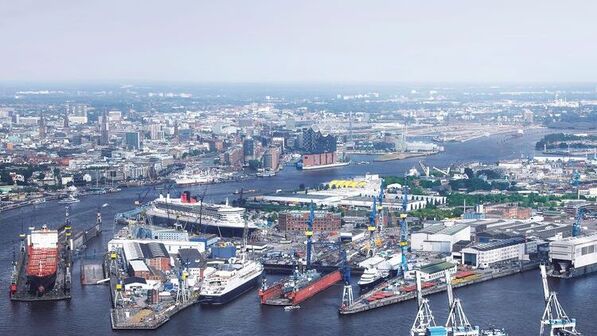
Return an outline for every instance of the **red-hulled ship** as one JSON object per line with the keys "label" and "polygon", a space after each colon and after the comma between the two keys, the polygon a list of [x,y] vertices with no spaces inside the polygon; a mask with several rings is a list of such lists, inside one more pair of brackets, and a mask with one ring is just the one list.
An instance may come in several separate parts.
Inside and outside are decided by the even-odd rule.
{"label": "red-hulled ship", "polygon": [[58,231],[49,229],[44,225],[40,230],[32,230],[30,234],[27,238],[27,255],[26,274],[30,293],[40,296],[53,289],[56,280],[58,263]]}
{"label": "red-hulled ship", "polygon": [[297,305],[318,293],[328,288],[342,279],[342,275],[340,271],[334,271],[322,277],[314,270],[310,270],[303,273],[296,271],[294,275],[267,288],[264,285],[258,292],[261,304],[272,305],[280,305],[284,306]]}

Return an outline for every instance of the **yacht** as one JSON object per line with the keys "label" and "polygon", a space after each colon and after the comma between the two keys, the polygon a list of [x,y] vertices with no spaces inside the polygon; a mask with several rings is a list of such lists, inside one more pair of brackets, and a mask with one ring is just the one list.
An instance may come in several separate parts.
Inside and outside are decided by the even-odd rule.
{"label": "yacht", "polygon": [[244,254],[239,258],[231,258],[229,263],[218,265],[218,269],[204,278],[200,293],[199,302],[202,304],[224,304],[235,299],[258,285],[264,269],[262,264],[256,261],[246,259]]}
{"label": "yacht", "polygon": [[68,204],[77,203],[81,201],[72,194],[71,194],[66,198],[62,199],[57,203]]}
{"label": "yacht", "polygon": [[361,276],[358,282],[359,288],[362,293],[373,288],[384,281],[389,275],[389,272],[379,269],[375,267],[370,267],[365,269],[364,273]]}

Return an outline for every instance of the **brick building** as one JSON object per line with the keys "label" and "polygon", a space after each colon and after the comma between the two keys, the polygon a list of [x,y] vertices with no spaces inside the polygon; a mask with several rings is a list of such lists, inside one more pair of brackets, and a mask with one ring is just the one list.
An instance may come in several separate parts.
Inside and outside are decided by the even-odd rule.
{"label": "brick building", "polygon": [[[309,215],[309,211],[286,211],[279,214],[279,228],[283,231],[304,231],[308,228]],[[313,227],[314,232],[339,231],[341,226],[341,214],[322,211],[315,211],[315,215]]]}
{"label": "brick building", "polygon": [[532,215],[532,209],[530,208],[520,207],[516,205],[510,204],[496,204],[494,205],[485,205],[484,208],[485,214],[501,218],[508,219],[529,219]]}

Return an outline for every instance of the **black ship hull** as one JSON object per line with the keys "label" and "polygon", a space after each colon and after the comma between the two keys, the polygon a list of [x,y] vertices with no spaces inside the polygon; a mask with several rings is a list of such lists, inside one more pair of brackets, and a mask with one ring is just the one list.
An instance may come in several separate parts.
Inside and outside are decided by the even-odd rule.
{"label": "black ship hull", "polygon": [[27,278],[29,286],[29,293],[33,295],[41,296],[46,293],[53,289],[56,281],[56,273],[54,273],[49,275],[40,277],[41,276],[36,276],[28,275]]}
{"label": "black ship hull", "polygon": [[365,284],[359,284],[359,287],[360,293],[364,293],[372,289],[383,282],[386,279],[382,277],[381,277],[379,278],[378,278],[372,282]]}
{"label": "black ship hull", "polygon": [[260,283],[261,276],[258,276],[253,279],[234,289],[223,295],[201,295],[199,299],[199,304],[210,305],[218,305],[225,304],[235,299],[254,288]]}
{"label": "black ship hull", "polygon": [[[187,222],[179,220],[178,222],[184,226],[186,223],[186,230],[191,232],[198,233],[213,234],[224,237],[242,237],[243,235],[244,227],[224,227],[220,226],[210,225],[203,224],[199,225],[197,220],[193,222]],[[169,227],[173,226],[177,222],[176,218],[167,218],[159,216],[151,216],[152,224],[162,226]],[[252,228],[248,228],[249,234],[257,229]]]}

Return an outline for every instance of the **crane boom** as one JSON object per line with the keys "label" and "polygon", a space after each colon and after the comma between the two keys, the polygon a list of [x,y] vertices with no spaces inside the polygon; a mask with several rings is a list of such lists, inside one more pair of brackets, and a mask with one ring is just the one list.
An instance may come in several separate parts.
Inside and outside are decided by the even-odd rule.
{"label": "crane boom", "polygon": [[306,269],[310,269],[311,265],[312,242],[313,231],[314,213],[314,205],[313,201],[311,201],[309,218],[307,232],[306,230],[305,234],[307,238]]}
{"label": "crane boom", "polygon": [[541,264],[540,267],[541,274],[543,286],[544,295],[544,299],[546,303],[549,301],[550,292],[547,278],[546,267],[544,264]]}
{"label": "crane boom", "polygon": [[400,215],[400,235],[401,261],[401,268],[404,275],[408,270],[407,258],[408,248],[408,225],[406,220],[407,214],[406,215],[408,203],[408,186],[403,186],[402,212]]}

